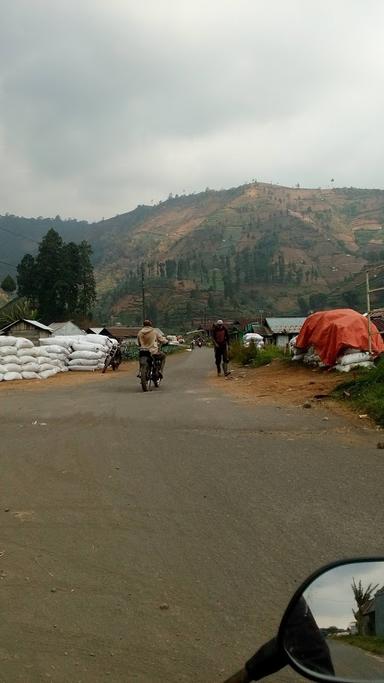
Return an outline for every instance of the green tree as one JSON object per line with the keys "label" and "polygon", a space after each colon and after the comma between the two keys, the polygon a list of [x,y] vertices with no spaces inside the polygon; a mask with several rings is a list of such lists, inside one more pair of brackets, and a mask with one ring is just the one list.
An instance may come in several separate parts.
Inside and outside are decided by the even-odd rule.
{"label": "green tree", "polygon": [[37,282],[36,263],[34,257],[30,254],[26,254],[18,265],[17,268],[17,283],[18,295],[26,298],[34,302],[37,300]]}
{"label": "green tree", "polygon": [[79,259],[78,264],[78,291],[77,308],[76,312],[79,317],[89,316],[96,299],[96,287],[92,263],[91,262],[92,248],[86,241],[82,241],[78,248]]}
{"label": "green tree", "polygon": [[10,293],[14,292],[16,289],[16,283],[14,279],[8,274],[2,281],[0,286],[5,292]]}
{"label": "green tree", "polygon": [[78,245],[73,242],[65,244],[60,236],[54,229],[50,229],[40,243],[36,260],[29,253],[24,257],[18,267],[18,292],[20,296],[25,296],[35,304],[40,318],[47,323],[67,317],[80,320],[90,318],[92,308],[96,300],[96,293],[95,282],[91,260],[91,247],[85,240]]}
{"label": "green tree", "polygon": [[363,616],[362,609],[366,603],[372,599],[374,591],[378,588],[378,583],[374,586],[370,583],[365,590],[360,579],[357,585],[354,578],[351,586],[357,607],[357,610],[352,609],[353,614],[356,620],[357,627],[359,635],[362,635],[362,618]]}

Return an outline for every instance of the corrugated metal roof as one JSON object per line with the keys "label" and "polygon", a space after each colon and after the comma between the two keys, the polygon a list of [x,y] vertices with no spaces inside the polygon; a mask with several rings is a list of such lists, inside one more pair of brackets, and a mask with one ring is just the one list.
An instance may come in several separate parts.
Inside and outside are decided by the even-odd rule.
{"label": "corrugated metal roof", "polygon": [[22,319],[26,322],[41,329],[48,331],[52,331],[51,328],[45,325],[34,320],[32,320]]}
{"label": "corrugated metal roof", "polygon": [[39,329],[41,329],[47,331],[52,332],[51,328],[35,320],[19,319],[15,321],[14,321],[5,327],[0,330],[0,334],[7,330],[13,327],[17,324],[21,322],[24,322],[29,324]]}
{"label": "corrugated metal roof", "polygon": [[299,333],[302,326],[307,318],[303,317],[271,317],[266,319],[266,323],[270,329],[274,334],[295,333]]}

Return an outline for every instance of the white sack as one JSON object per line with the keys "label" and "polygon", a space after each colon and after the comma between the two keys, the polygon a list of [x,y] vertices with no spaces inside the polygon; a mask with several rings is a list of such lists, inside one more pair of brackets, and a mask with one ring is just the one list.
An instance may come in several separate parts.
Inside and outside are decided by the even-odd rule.
{"label": "white sack", "polygon": [[370,356],[369,352],[359,352],[357,353],[350,353],[339,357],[337,362],[341,365],[346,365],[369,361],[371,360],[371,356]]}
{"label": "white sack", "polygon": [[45,364],[50,362],[50,360],[49,356],[39,356],[35,359],[40,365]]}
{"label": "white sack", "polygon": [[36,347],[32,346],[34,347],[23,348],[17,349],[17,354],[20,359],[24,356],[35,356],[39,355],[40,351],[39,347]]}
{"label": "white sack", "polygon": [[75,352],[87,351],[94,352],[104,352],[105,354],[106,349],[110,347],[108,344],[94,344],[88,343],[74,342],[72,346]]}
{"label": "white sack", "polygon": [[40,370],[40,377],[44,379],[46,379],[57,374],[57,368],[53,369],[47,370],[41,372]]}
{"label": "white sack", "polygon": [[105,357],[106,354],[101,351],[83,350],[77,350],[73,352],[72,352],[70,356],[70,359],[83,359],[94,360],[96,361],[100,359]]}
{"label": "white sack", "polygon": [[354,364],[349,364],[345,365],[337,364],[333,367],[338,371],[343,372],[348,372],[353,369],[364,368],[370,369],[374,368],[374,363],[371,361],[362,361],[362,362]]}
{"label": "white sack", "polygon": [[19,373],[21,372],[22,367],[20,364],[16,363],[7,363],[6,365],[5,363],[6,374],[14,372]]}
{"label": "white sack", "polygon": [[51,363],[45,362],[43,364],[39,365],[39,371],[42,375],[43,372],[49,371],[55,368],[57,366],[53,366]]}
{"label": "white sack", "polygon": [[19,349],[26,348],[30,348],[34,346],[33,342],[31,340],[24,338],[20,338],[22,337],[18,338],[17,337],[16,346]]}
{"label": "white sack", "polygon": [[37,363],[36,357],[26,355],[24,356],[19,357],[19,361],[21,365],[24,365],[30,363]]}
{"label": "white sack", "polygon": [[[17,354],[17,350],[16,346],[7,346],[3,345],[5,346],[0,347],[0,358],[10,355],[15,355]],[[1,340],[1,336],[0,338]]]}
{"label": "white sack", "polygon": [[15,337],[4,335],[0,335],[0,347],[9,346],[13,346],[16,344],[17,338]]}
{"label": "white sack", "polygon": [[49,355],[54,354],[65,356],[69,355],[68,354],[68,350],[62,346],[55,344],[45,345],[45,350]]}
{"label": "white sack", "polygon": [[69,366],[69,370],[72,371],[93,371],[97,369],[98,369],[97,366],[80,366],[71,365],[73,366]]}
{"label": "white sack", "polygon": [[36,372],[22,371],[21,376],[22,374],[22,378],[27,380],[36,379],[40,379],[40,375]]}
{"label": "white sack", "polygon": [[21,380],[23,379],[21,374],[22,373],[9,371],[10,372],[5,373],[3,379],[6,381],[17,380]]}
{"label": "white sack", "polygon": [[20,359],[16,356],[18,355],[8,355],[1,357],[1,363],[5,365],[7,365],[10,363],[20,365]]}
{"label": "white sack", "polygon": [[56,337],[40,338],[39,340],[39,344],[44,347],[52,345],[59,346],[62,348],[67,349],[70,345],[70,338],[68,337],[59,337],[54,336]]}
{"label": "white sack", "polygon": [[40,370],[40,365],[36,362],[32,362],[21,366],[21,372],[33,372],[38,373]]}
{"label": "white sack", "polygon": [[69,367],[76,366],[97,366],[98,362],[98,359],[74,358],[76,359],[72,359],[69,362]]}

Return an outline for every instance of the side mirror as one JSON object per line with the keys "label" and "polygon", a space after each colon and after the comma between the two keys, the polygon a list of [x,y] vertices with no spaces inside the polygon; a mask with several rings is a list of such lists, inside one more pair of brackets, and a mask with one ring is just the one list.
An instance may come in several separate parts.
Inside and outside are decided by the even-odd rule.
{"label": "side mirror", "polygon": [[361,683],[384,682],[384,558],[355,559],[326,566],[307,579],[292,598],[282,620],[278,636],[279,650],[285,654],[290,665],[304,677],[317,681],[331,681],[335,683]]}

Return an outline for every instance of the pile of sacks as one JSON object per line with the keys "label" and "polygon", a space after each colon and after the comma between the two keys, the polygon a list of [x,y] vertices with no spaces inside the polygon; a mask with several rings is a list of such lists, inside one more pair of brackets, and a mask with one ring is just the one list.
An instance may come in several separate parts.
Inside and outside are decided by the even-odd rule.
{"label": "pile of sacks", "polygon": [[29,339],[0,335],[0,381],[28,379],[46,379],[58,373],[70,370],[75,371],[92,371],[102,369],[104,365],[105,359],[111,348],[117,341],[101,335],[62,336],[43,338],[39,339],[40,345],[36,347]]}
{"label": "pile of sacks", "polygon": [[60,363],[52,359],[45,348],[37,347],[28,339],[8,336],[0,336],[0,381],[18,380],[25,379],[45,379],[61,371]]}
{"label": "pile of sacks", "polygon": [[[336,371],[347,372],[355,368],[365,368],[370,369],[374,367],[374,364],[372,356],[368,351],[362,351],[356,348],[346,348],[341,356],[339,356],[336,363],[333,367]],[[313,346],[310,347],[306,350],[300,349],[295,346],[296,337],[290,341],[290,348],[293,361],[301,361],[310,366],[323,368],[327,366],[322,362],[320,357]]]}
{"label": "pile of sacks", "polygon": [[347,348],[342,355],[338,357],[337,362],[333,369],[343,372],[348,372],[355,368],[363,368],[372,369],[374,366],[372,355],[367,351],[362,351],[358,349],[352,348]]}
{"label": "pile of sacks", "polygon": [[105,358],[114,342],[117,344],[116,340],[112,340],[103,335],[89,334],[90,335],[58,336],[44,339],[40,339],[41,346],[48,350],[51,357],[60,362],[62,370],[81,371],[92,371],[104,368]]}

